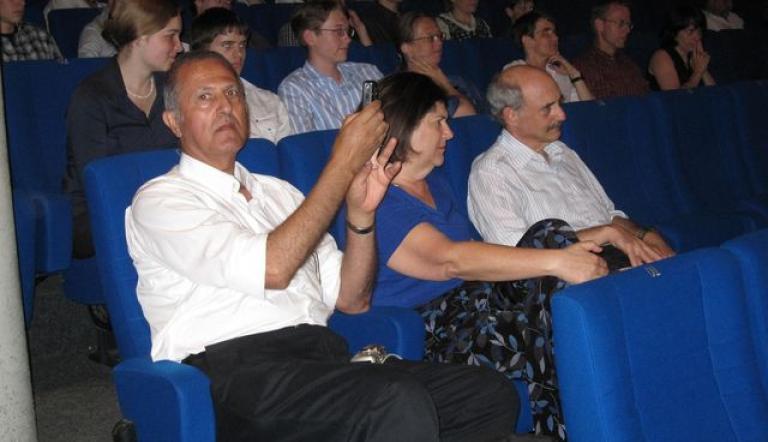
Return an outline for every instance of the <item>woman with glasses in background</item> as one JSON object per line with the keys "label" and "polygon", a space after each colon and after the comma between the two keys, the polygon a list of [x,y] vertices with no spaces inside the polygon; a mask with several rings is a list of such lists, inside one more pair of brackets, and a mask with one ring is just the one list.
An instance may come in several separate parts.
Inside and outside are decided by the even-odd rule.
{"label": "woman with glasses in background", "polygon": [[423,74],[429,77],[440,86],[449,98],[449,115],[456,117],[471,115],[481,112],[487,108],[484,98],[475,86],[458,76],[449,76],[444,73],[439,66],[442,56],[443,43],[445,36],[434,18],[423,13],[415,12],[409,12],[402,15],[399,22],[398,44],[397,45],[402,61],[401,70]]}
{"label": "woman with glasses in background", "polygon": [[706,22],[703,14],[700,10],[690,6],[681,6],[668,13],[662,33],[661,48],[655,51],[651,58],[648,70],[650,86],[654,90],[669,90],[681,88],[696,88],[703,84],[708,86],[716,84],[714,79],[708,70],[710,55],[703,49],[702,40],[702,34]]}

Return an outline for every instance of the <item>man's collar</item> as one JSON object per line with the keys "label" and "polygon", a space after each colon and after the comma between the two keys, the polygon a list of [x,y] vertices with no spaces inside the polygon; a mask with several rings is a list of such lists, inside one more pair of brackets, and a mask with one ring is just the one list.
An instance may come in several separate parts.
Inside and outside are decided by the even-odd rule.
{"label": "man's collar", "polygon": [[563,151],[560,141],[556,141],[545,146],[542,152],[546,153],[546,157],[520,141],[506,129],[503,129],[501,134],[499,140],[503,149],[510,154],[509,157],[515,168],[523,168],[529,163],[533,162],[544,163],[554,166],[560,158]]}
{"label": "man's collar", "polygon": [[237,163],[235,164],[234,175],[224,172],[186,154],[182,152],[179,162],[179,173],[184,177],[200,183],[212,190],[217,194],[228,198],[234,193],[239,192],[241,182],[245,182],[244,172],[244,168]]}

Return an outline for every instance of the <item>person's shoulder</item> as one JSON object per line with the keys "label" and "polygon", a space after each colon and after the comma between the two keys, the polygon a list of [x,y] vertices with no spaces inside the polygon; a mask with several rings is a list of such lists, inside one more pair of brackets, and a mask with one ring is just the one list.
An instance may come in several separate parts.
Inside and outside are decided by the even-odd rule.
{"label": "person's shoulder", "polygon": [[42,40],[47,39],[53,40],[51,34],[46,30],[36,25],[29,23],[25,22],[20,25],[19,32],[26,35]]}
{"label": "person's shoulder", "polygon": [[373,64],[361,62],[355,62],[347,61],[339,65],[339,68],[345,70],[360,73],[366,74],[373,73],[381,75],[381,73],[377,66]]}
{"label": "person's shoulder", "polygon": [[279,86],[279,90],[285,87],[296,87],[303,88],[311,81],[306,65],[302,65],[302,66],[296,69],[286,76],[281,82]]}

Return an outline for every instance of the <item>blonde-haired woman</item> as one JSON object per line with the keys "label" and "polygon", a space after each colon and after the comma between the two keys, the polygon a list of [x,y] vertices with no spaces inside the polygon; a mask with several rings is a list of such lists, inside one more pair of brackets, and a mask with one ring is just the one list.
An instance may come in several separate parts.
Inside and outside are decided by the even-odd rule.
{"label": "blonde-haired woman", "polygon": [[67,148],[68,162],[64,185],[66,191],[72,196],[73,218],[73,257],[84,258],[93,255],[87,208],[82,181],[82,172],[87,163],[97,158],[135,151],[176,146],[176,139],[162,121],[164,72],[168,70],[182,48],[180,43],[181,21],[178,4],[173,0],[115,0],[104,30],[105,38],[117,48],[118,54],[102,68],[82,81],[71,98],[67,114]]}

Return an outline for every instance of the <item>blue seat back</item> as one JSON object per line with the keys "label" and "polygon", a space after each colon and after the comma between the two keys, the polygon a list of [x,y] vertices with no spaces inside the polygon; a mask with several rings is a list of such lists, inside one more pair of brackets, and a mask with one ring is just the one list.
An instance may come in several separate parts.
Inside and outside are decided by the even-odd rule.
{"label": "blue seat back", "polygon": [[35,212],[33,200],[23,190],[14,190],[12,194],[13,208],[20,283],[25,324],[28,329],[30,327],[33,314],[35,287]]}
{"label": "blue seat back", "polygon": [[722,247],[732,253],[739,263],[744,286],[750,327],[762,374],[763,387],[768,391],[768,271],[768,229],[763,229],[725,242]]}
{"label": "blue seat back", "polygon": [[704,207],[715,209],[731,206],[735,202],[749,197],[752,193],[746,166],[741,155],[733,100],[727,89],[719,87],[709,87],[692,90],[678,90],[653,95],[651,99],[660,101],[656,119],[663,119],[670,122],[672,136],[670,148],[677,150],[681,159],[683,177]]}
{"label": "blue seat back", "polygon": [[3,67],[3,77],[9,150],[11,164],[12,182],[14,186],[33,190],[60,193],[66,166],[66,125],[65,114],[73,91],[84,77],[104,65],[107,59],[79,59],[63,64],[52,61],[34,61],[5,63]]}
{"label": "blue seat back", "polygon": [[722,114],[722,118],[727,118],[735,122],[739,139],[740,154],[743,162],[747,169],[746,173],[753,193],[758,194],[768,193],[768,125],[765,118],[765,104],[768,100],[768,80],[734,83],[727,88],[735,100],[734,113],[731,117]]}
{"label": "blue seat back", "polygon": [[[85,175],[86,192],[89,204],[93,237],[99,273],[118,346],[122,358],[148,357],[150,350],[150,331],[136,296],[137,275],[128,251],[125,236],[124,214],[138,188],[150,179],[165,173],[178,163],[179,155],[178,150],[164,149],[109,157],[96,160],[86,166]],[[237,158],[252,172],[278,175],[276,147],[268,141],[261,139],[251,139]]]}
{"label": "blue seat back", "polygon": [[669,134],[664,126],[659,126],[653,116],[654,110],[647,100],[635,98],[621,98],[612,100],[570,103],[565,106],[566,118],[561,139],[571,148],[576,151],[594,174],[616,206],[641,223],[649,225],[693,210],[692,198],[676,173],[675,157],[659,154],[665,150],[664,138]]}
{"label": "blue seat back", "polygon": [[576,441],[652,441],[709,440],[725,441],[768,440],[768,397],[762,388],[756,355],[753,349],[739,266],[728,253],[719,249],[703,249],[566,289],[552,300],[555,347],[562,404],[570,439]]}
{"label": "blue seat back", "polygon": [[[278,144],[277,150],[278,152],[282,177],[300,190],[306,196],[312,189],[329,159],[338,130],[334,130],[308,132],[283,138]],[[343,206],[339,211],[329,227],[329,232],[335,239],[339,248],[343,249],[346,241],[345,212]]]}
{"label": "blue seat back", "polygon": [[57,44],[62,54],[65,58],[78,58],[78,53],[79,41],[80,35],[84,27],[96,17],[102,11],[97,8],[71,8],[67,9],[55,9],[48,13],[49,28],[50,32]]}
{"label": "blue seat back", "polygon": [[478,115],[453,119],[448,122],[454,133],[454,138],[448,141],[445,156],[445,161],[442,167],[465,214],[467,213],[466,201],[468,192],[468,180],[472,164],[475,158],[490,147],[501,132],[501,126],[488,115]]}

